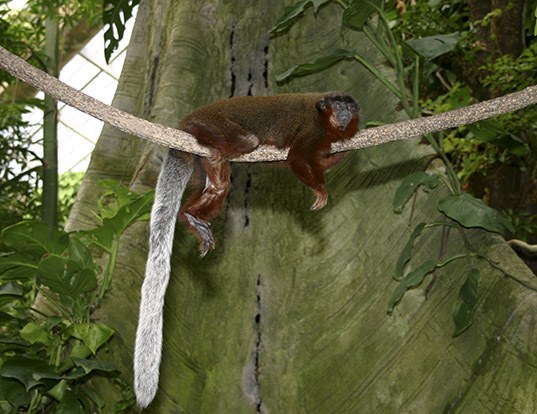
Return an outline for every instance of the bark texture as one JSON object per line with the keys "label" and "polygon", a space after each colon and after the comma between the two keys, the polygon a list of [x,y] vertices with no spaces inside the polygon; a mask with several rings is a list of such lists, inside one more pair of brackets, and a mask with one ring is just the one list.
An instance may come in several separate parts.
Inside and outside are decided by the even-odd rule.
{"label": "bark texture", "polygon": [[[195,241],[181,228],[177,228],[171,280],[166,299],[161,389],[147,413],[405,413],[534,412],[537,408],[535,305],[536,293],[501,275],[482,261],[458,261],[439,272],[428,300],[424,300],[424,286],[407,293],[392,315],[386,314],[388,299],[396,285],[392,277],[395,262],[416,223],[441,219],[434,202],[446,193],[442,186],[426,194],[420,191],[414,205],[399,216],[392,212],[393,193],[407,173],[427,168],[442,172],[431,160],[431,152],[414,139],[356,151],[328,174],[329,205],[320,212],[308,211],[314,196],[280,165],[234,164],[233,187],[224,214],[212,224],[219,243],[215,252],[200,260]],[[354,94],[362,104],[365,119],[391,122],[399,118],[396,100],[363,69],[349,61],[321,73],[278,86],[273,79],[290,66],[311,59],[337,47],[351,47],[383,65],[363,36],[340,32],[340,10],[334,3],[321,8],[315,18],[311,11],[285,35],[269,41],[268,31],[286,5],[282,0],[252,1],[184,0],[180,1],[142,1],[114,106],[165,125],[175,126],[181,116],[198,106],[220,98],[251,93],[257,95],[291,91],[343,90]],[[165,149],[127,136],[106,126],[96,148],[70,222],[71,228],[89,227],[97,196],[96,181],[103,178],[117,178],[140,192],[153,187]],[[124,234],[112,290],[100,317],[118,330],[107,357],[130,370],[148,236],[146,223],[138,223]],[[459,338],[452,339],[452,305],[471,266],[481,269],[480,299],[475,324]],[[482,232],[469,232],[470,242],[514,274],[532,284],[531,274],[503,241]],[[439,255],[441,231],[427,232],[417,245],[413,266]],[[460,253],[464,244],[456,234],[450,234],[446,255]],[[103,388],[110,406],[119,399],[115,389]]]}

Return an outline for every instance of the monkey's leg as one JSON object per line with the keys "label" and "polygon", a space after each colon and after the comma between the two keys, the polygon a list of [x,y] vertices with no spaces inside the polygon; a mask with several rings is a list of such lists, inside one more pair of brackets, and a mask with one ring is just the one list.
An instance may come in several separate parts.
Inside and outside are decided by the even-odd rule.
{"label": "monkey's leg", "polygon": [[312,210],[317,210],[322,208],[327,204],[328,198],[328,193],[325,185],[324,170],[322,162],[315,157],[311,157],[311,159],[306,158],[298,151],[289,150],[288,160],[290,167],[295,174],[301,181],[312,189],[316,197],[316,200],[310,208]]}
{"label": "monkey's leg", "polygon": [[251,152],[260,145],[259,139],[253,134],[249,132],[236,123],[223,116],[213,116],[212,121],[210,125],[196,121],[192,121],[181,127],[182,130],[193,135],[200,144],[216,150],[223,158],[228,159],[237,157],[237,156]]}
{"label": "monkey's leg", "polygon": [[210,221],[219,214],[221,210],[226,197],[229,192],[231,168],[229,162],[225,161],[219,154],[209,158],[201,158],[200,163],[206,174],[206,178],[205,187],[200,191],[196,191],[183,206],[180,211],[180,218],[196,236],[200,243],[199,247],[201,257],[205,256],[207,252],[215,247],[215,240],[210,225]]}

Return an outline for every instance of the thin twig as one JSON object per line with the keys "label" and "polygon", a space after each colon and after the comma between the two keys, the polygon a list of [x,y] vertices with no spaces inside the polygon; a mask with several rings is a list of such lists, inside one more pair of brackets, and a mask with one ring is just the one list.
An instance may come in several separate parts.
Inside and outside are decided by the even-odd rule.
{"label": "thin twig", "polygon": [[[210,151],[198,144],[194,137],[182,131],[150,122],[103,103],[75,89],[29,64],[0,46],[0,68],[60,101],[115,127],[122,131],[151,141],[158,144],[203,156],[208,156]],[[518,110],[533,104],[537,103],[537,85],[511,94],[440,114],[377,127],[358,132],[352,139],[332,144],[332,153],[374,146],[397,140],[403,140],[468,124]],[[232,160],[242,162],[279,161],[287,159],[287,151],[270,146],[261,146],[253,152]]]}

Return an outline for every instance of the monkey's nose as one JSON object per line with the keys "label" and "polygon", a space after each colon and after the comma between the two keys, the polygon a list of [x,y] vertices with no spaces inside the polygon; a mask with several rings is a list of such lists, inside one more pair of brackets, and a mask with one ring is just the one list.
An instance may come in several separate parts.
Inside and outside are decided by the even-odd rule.
{"label": "monkey's nose", "polygon": [[352,115],[350,111],[342,111],[338,116],[339,129],[342,130],[346,129],[346,128],[349,124],[352,118]]}

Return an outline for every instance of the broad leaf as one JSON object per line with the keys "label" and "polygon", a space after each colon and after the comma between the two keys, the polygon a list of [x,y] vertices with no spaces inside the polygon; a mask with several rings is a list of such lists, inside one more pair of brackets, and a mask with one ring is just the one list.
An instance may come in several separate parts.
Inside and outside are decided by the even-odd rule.
{"label": "broad leaf", "polygon": [[117,48],[121,39],[123,38],[126,23],[132,16],[132,12],[135,6],[138,5],[140,0],[103,0],[103,21],[106,29],[104,34],[105,46],[105,58],[107,63],[109,63],[111,55]]}
{"label": "broad leaf", "polygon": [[32,278],[37,275],[37,265],[40,259],[41,255],[32,256],[31,254],[18,253],[18,252],[0,257],[0,279],[4,281],[19,281],[21,282]]}
{"label": "broad leaf", "polygon": [[320,6],[330,1],[331,0],[305,0],[293,5],[289,6],[285,6],[283,14],[272,28],[269,33],[272,35],[277,34],[285,31],[290,28],[295,21],[298,16],[304,11],[307,6],[311,3],[314,9],[314,13],[316,13]]}
{"label": "broad leaf", "polygon": [[14,282],[10,282],[0,286],[0,296],[14,296],[19,297],[23,295],[24,291],[23,287],[19,284]]}
{"label": "broad leaf", "polygon": [[75,262],[80,269],[88,269],[95,270],[95,267],[91,250],[83,243],[75,237],[71,237],[69,241],[69,259]]}
{"label": "broad leaf", "polygon": [[404,269],[406,265],[411,259],[411,252],[416,239],[421,235],[426,223],[422,222],[417,225],[414,229],[410,237],[402,251],[396,263],[394,279],[401,280],[404,274]]}
{"label": "broad leaf", "polygon": [[47,394],[51,396],[58,401],[62,400],[66,390],[69,388],[69,383],[67,380],[63,379],[57,383],[54,387],[47,391]]}
{"label": "broad leaf", "polygon": [[502,215],[496,210],[485,205],[482,200],[476,198],[465,192],[458,195],[452,194],[446,196],[439,200],[438,205],[438,209],[448,217],[456,221],[462,225],[469,228],[478,227],[494,232],[502,234],[507,231],[513,232],[515,227]]}
{"label": "broad leaf", "polygon": [[454,50],[459,40],[460,36],[458,32],[445,35],[437,35],[416,39],[410,39],[405,42],[408,46],[418,54],[426,59],[431,60],[439,56]]}
{"label": "broad leaf", "polygon": [[31,254],[35,257],[39,257],[45,254],[60,254],[65,250],[67,243],[67,236],[65,232],[54,229],[49,236],[49,230],[46,223],[39,221],[24,221],[3,229],[1,235],[5,244],[19,252],[25,252]]}
{"label": "broad leaf", "polygon": [[395,193],[394,200],[394,213],[401,213],[405,205],[420,185],[424,185],[426,189],[434,189],[438,184],[438,175],[431,175],[424,172],[415,172],[406,176],[402,181]]}
{"label": "broad leaf", "polygon": [[115,364],[108,362],[102,361],[77,358],[74,357],[73,360],[76,366],[82,368],[86,374],[87,374],[93,371],[112,372],[118,372],[120,371],[119,367]]}
{"label": "broad leaf", "polygon": [[366,21],[372,14],[376,12],[381,5],[383,1],[375,0],[354,0],[344,11],[342,20],[344,25],[345,25],[358,30],[362,30]]}
{"label": "broad leaf", "polygon": [[5,360],[0,371],[0,376],[6,378],[12,378],[21,382],[27,391],[29,391],[36,386],[45,384],[44,383],[41,378],[49,378],[55,376],[55,372],[54,367],[46,364],[42,359],[23,357],[16,357]]}
{"label": "broad leaf", "polygon": [[73,325],[71,335],[79,339],[90,349],[93,354],[95,354],[98,348],[108,341],[114,333],[114,330],[106,325],[98,323],[83,323],[79,324]]}
{"label": "broad leaf", "polygon": [[0,405],[0,412],[3,413],[15,413],[22,412],[19,408],[27,407],[31,400],[31,394],[25,392],[25,388],[21,383],[14,379],[0,378],[0,396],[1,396],[0,400],[4,400],[9,402],[15,411],[8,410],[2,411]]}
{"label": "broad leaf", "polygon": [[52,341],[48,331],[44,327],[37,324],[33,322],[29,322],[29,323],[25,325],[23,329],[19,333],[21,338],[27,341],[32,344],[39,343],[46,345],[50,345]]}
{"label": "broad leaf", "polygon": [[54,411],[55,414],[83,414],[87,412],[79,400],[78,395],[71,391],[67,390],[63,395],[61,400],[58,405]]}
{"label": "broad leaf", "polygon": [[114,241],[127,227],[137,220],[148,219],[154,198],[154,190],[150,192],[140,195],[133,201],[128,204],[124,205],[117,209],[115,216],[103,220],[103,225],[93,230],[85,231],[81,231],[76,234],[83,239],[88,244],[94,244],[100,247],[110,253],[113,247]]}
{"label": "broad leaf", "polygon": [[388,311],[391,312],[395,306],[402,298],[406,291],[421,284],[423,280],[427,275],[435,270],[436,266],[436,262],[433,260],[429,260],[422,264],[422,265],[411,272],[403,279],[402,279],[390,298],[388,305]]}
{"label": "broad leaf", "polygon": [[478,300],[478,288],[480,277],[480,272],[476,269],[472,269],[465,282],[460,289],[458,298],[453,307],[453,319],[455,323],[455,330],[452,337],[458,336],[471,326],[473,322],[473,318]]}
{"label": "broad leaf", "polygon": [[78,299],[81,294],[93,290],[97,287],[97,280],[94,272],[90,269],[82,269],[73,261],[65,257],[56,255],[50,255],[39,262],[38,273],[40,282],[55,292],[68,297],[74,300]]}
{"label": "broad leaf", "polygon": [[506,131],[497,120],[487,120],[466,126],[475,140],[501,146],[513,154],[519,156],[526,155],[529,151],[529,147],[522,139]]}
{"label": "broad leaf", "polygon": [[302,64],[294,66],[285,72],[276,77],[276,81],[279,82],[287,79],[293,77],[305,76],[306,75],[324,70],[330,67],[340,61],[346,59],[350,59],[354,58],[355,54],[349,50],[338,49],[327,56],[321,57],[312,62]]}

